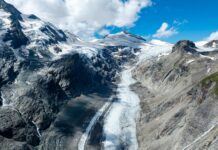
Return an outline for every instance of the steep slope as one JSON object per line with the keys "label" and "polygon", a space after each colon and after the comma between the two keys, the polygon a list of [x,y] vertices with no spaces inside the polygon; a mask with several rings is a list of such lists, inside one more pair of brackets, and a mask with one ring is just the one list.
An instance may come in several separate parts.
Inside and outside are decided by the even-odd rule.
{"label": "steep slope", "polygon": [[204,45],[206,47],[214,48],[218,48],[218,40],[213,40],[209,42]]}
{"label": "steep slope", "polygon": [[[72,34],[58,29],[51,24],[43,21],[33,15],[24,15],[11,5],[6,3],[2,0],[0,0],[1,15],[0,22],[0,39],[1,43],[0,50],[0,105],[0,116],[2,120],[0,129],[1,149],[31,149],[77,149],[78,141],[83,132],[98,109],[105,104],[116,91],[116,82],[119,81],[119,73],[124,63],[136,57],[136,53],[140,50],[140,45],[144,44],[145,40],[129,33],[121,33],[122,37],[116,37],[117,40],[122,42],[116,44],[108,44],[113,41],[110,39],[104,39],[105,44],[98,42],[93,43],[81,41],[79,38]],[[99,141],[97,145],[89,144],[91,148],[97,148],[101,144]],[[122,41],[124,36],[126,37],[125,41]],[[97,140],[93,137],[92,142]]]}
{"label": "steep slope", "polygon": [[138,82],[134,88],[135,91],[139,94],[141,101],[141,108],[142,108],[140,121],[138,125],[138,136],[140,149],[167,149],[213,149],[217,142],[216,138],[215,138],[217,126],[217,111],[216,80],[216,74],[211,76],[210,75],[217,71],[217,62],[218,52],[199,52],[194,43],[190,41],[179,41],[173,48],[171,53],[165,56],[155,57],[145,60],[138,64],[138,67],[133,72]]}
{"label": "steep slope", "polygon": [[[31,149],[35,148],[42,149],[57,149],[55,148],[65,149],[70,144],[65,144],[61,146],[48,142],[51,141],[62,141],[61,137],[65,136],[64,142],[74,137],[74,129],[78,128],[79,133],[83,130],[82,126],[86,120],[97,108],[101,106],[113,90],[113,81],[115,80],[116,74],[119,68],[118,61],[113,59],[112,51],[108,51],[107,48],[89,43],[83,42],[75,36],[69,33],[65,33],[55,27],[51,24],[43,21],[33,15],[24,15],[11,5],[6,3],[2,0],[0,0],[0,56],[0,111],[1,125],[0,132],[1,144],[0,149]],[[76,121],[75,117],[78,114],[82,115]],[[65,120],[60,116],[65,113]],[[71,114],[69,118],[67,118],[67,114]],[[67,132],[63,130],[70,128]],[[89,98],[96,96],[96,99]],[[81,98],[81,102],[76,100]],[[71,112],[72,109],[76,112]]]}

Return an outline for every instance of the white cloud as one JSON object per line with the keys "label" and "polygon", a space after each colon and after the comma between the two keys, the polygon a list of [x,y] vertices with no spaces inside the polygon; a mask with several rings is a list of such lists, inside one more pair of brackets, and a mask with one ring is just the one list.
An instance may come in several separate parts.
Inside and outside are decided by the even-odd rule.
{"label": "white cloud", "polygon": [[208,41],[217,40],[218,40],[218,31],[211,33],[209,37],[205,39]]}
{"label": "white cloud", "polygon": [[135,21],[137,21],[139,14],[142,9],[151,5],[152,4],[151,0],[91,0],[24,0],[5,0],[15,5],[18,9],[27,14],[34,14],[45,20],[50,22],[63,29],[66,29],[71,31],[78,35],[87,36],[87,35],[91,36],[97,31],[101,29],[106,26],[127,27],[134,25]]}
{"label": "white cloud", "polygon": [[111,33],[110,32],[110,31],[106,29],[103,29],[101,30],[97,33],[101,36],[105,36]]}
{"label": "white cloud", "polygon": [[173,23],[175,25],[180,26],[185,24],[189,22],[187,19],[183,19],[185,20],[174,20]]}
{"label": "white cloud", "polygon": [[167,38],[172,36],[176,34],[178,34],[178,32],[175,28],[171,27],[171,29],[168,24],[169,23],[163,22],[161,26],[153,36],[155,38]]}

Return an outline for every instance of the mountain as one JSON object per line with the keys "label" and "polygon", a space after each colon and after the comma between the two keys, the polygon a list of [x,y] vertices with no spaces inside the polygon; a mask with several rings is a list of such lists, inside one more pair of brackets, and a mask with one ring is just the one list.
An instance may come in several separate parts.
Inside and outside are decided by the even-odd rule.
{"label": "mountain", "polygon": [[44,21],[34,15],[24,15],[12,5],[0,0],[0,121],[0,150],[60,150],[64,149],[68,150],[77,149],[81,150],[112,149],[136,149],[167,150],[176,149],[180,150],[195,149],[205,149],[216,150],[218,143],[217,137],[218,119],[217,115],[218,111],[217,92],[218,53],[216,41],[206,42],[200,44],[187,40],[183,40],[173,44],[158,40],[146,40],[142,37],[126,32],[111,34],[103,38],[90,42],[86,42],[70,32],[61,30],[50,23]]}
{"label": "mountain", "polygon": [[211,54],[209,53],[202,53],[197,51],[198,49],[192,41],[179,41],[173,48],[171,53],[158,57],[145,60],[138,64],[133,72],[135,77],[138,82],[133,89],[138,93],[141,100],[141,113],[138,126],[139,149],[160,149],[162,150],[177,149],[185,150],[190,149],[210,149],[215,150],[218,142],[216,137],[217,133],[217,116],[216,118],[217,110],[217,79],[217,73],[218,53]]}
{"label": "mountain", "polygon": [[96,41],[99,43],[103,45],[112,46],[124,46],[136,48],[140,45],[146,42],[147,41],[143,38],[139,36],[138,36],[124,31],[119,33],[114,34],[110,34],[103,38],[103,39]]}
{"label": "mountain", "polygon": [[[2,121],[0,123],[0,138],[1,144],[0,149],[12,149],[20,150],[27,149],[55,149],[59,147],[61,149],[68,149],[69,143],[74,143],[72,141],[78,137],[72,138],[73,135],[80,135],[84,129],[83,125],[104,102],[115,92],[118,73],[121,69],[121,65],[130,58],[134,58],[136,50],[138,49],[122,45],[117,46],[105,45],[98,43],[85,42],[81,40],[76,36],[68,32],[64,32],[48,22],[43,21],[35,15],[26,15],[21,13],[16,8],[2,0],[0,0],[0,39],[1,43],[0,48],[0,106],[0,117]],[[128,33],[136,42],[138,37],[134,37]],[[72,147],[77,147],[76,141]]]}
{"label": "mountain", "polygon": [[213,40],[205,44],[205,47],[216,48],[218,48],[218,40]]}

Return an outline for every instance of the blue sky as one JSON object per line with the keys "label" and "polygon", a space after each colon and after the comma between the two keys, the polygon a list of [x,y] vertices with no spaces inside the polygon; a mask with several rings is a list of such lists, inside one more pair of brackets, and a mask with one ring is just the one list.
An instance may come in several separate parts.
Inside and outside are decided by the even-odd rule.
{"label": "blue sky", "polygon": [[68,30],[82,38],[89,40],[94,38],[98,35],[104,36],[111,33],[119,32],[122,30],[126,30],[134,34],[140,35],[146,38],[158,38],[165,41],[174,42],[184,39],[187,39],[195,41],[202,40],[208,37],[211,37],[208,39],[218,39],[218,0],[63,0],[24,0],[5,0],[16,6],[21,11],[26,14],[34,14],[44,20],[52,23],[61,29]]}
{"label": "blue sky", "polygon": [[[140,14],[140,19],[136,22],[134,27],[129,29],[130,32],[144,36],[148,36],[153,34],[159,28],[163,22],[167,22],[171,26],[175,27],[178,31],[178,34],[167,38],[163,38],[163,39],[171,42],[175,42],[182,39],[189,39],[194,41],[201,40],[209,36],[213,32],[218,31],[218,0],[153,0],[154,4],[150,7],[143,9]],[[181,24],[175,24],[175,20]]]}

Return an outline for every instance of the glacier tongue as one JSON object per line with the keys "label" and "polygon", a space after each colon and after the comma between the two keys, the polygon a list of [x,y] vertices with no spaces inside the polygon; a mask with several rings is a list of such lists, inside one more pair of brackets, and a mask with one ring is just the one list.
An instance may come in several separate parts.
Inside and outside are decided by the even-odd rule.
{"label": "glacier tongue", "polygon": [[135,83],[135,81],[132,77],[131,73],[132,69],[131,67],[127,67],[121,74],[121,81],[119,85],[118,86],[118,101],[113,103],[108,114],[107,115],[105,119],[104,126],[104,136],[105,134],[104,149],[107,150],[115,150],[121,148],[127,148],[132,150],[136,150],[138,147],[137,139],[136,134],[136,119],[138,118],[140,107],[139,103],[140,103],[139,97],[132,91],[131,92],[130,85],[131,85]]}

